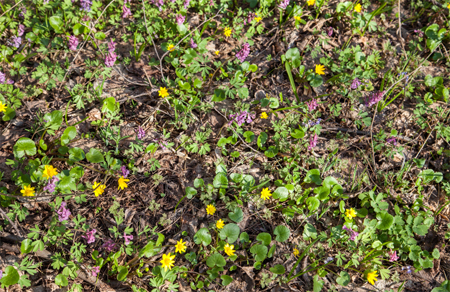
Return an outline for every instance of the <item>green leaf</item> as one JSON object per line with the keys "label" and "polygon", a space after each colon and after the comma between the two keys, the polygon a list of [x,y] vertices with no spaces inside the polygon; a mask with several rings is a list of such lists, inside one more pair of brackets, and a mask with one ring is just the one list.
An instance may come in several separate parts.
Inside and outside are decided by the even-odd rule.
{"label": "green leaf", "polygon": [[240,235],[239,240],[240,238],[241,243],[246,243],[250,241],[249,236],[247,232],[242,232]]}
{"label": "green leaf", "polygon": [[323,80],[322,76],[321,76],[317,74],[312,74],[312,77],[310,81],[310,85],[313,87],[318,87],[322,85],[323,84]]}
{"label": "green leaf", "polygon": [[0,280],[0,282],[1,284],[7,286],[5,287],[11,286],[19,282],[20,277],[18,271],[12,266],[7,266],[3,273],[3,274],[7,276],[3,276]]}
{"label": "green leaf", "polygon": [[320,205],[320,202],[318,198],[314,197],[309,197],[306,201],[306,203],[310,212],[312,212],[318,209]]}
{"label": "green leaf", "polygon": [[88,32],[88,28],[85,26],[79,23],[78,23],[73,26],[73,33],[75,36],[86,33]]}
{"label": "green leaf", "polygon": [[274,235],[276,235],[276,241],[280,242],[284,242],[288,239],[290,235],[290,231],[287,227],[282,225],[278,225],[275,229],[274,231]]}
{"label": "green leaf", "polygon": [[194,236],[194,242],[197,244],[203,244],[204,246],[208,246],[211,242],[212,240],[211,235],[208,230],[207,228],[201,228],[201,229],[197,231],[197,232]]}
{"label": "green leaf", "polygon": [[63,134],[61,138],[61,143],[63,146],[67,144],[76,137],[77,131],[75,127],[74,126],[70,126],[65,129]]}
{"label": "green leaf", "polygon": [[139,257],[144,257],[148,258],[153,256],[157,254],[160,250],[160,248],[155,248],[155,243],[152,241],[151,241],[147,243],[145,247],[142,248],[139,252]]}
{"label": "green leaf", "polygon": [[190,199],[197,194],[197,190],[195,188],[191,187],[186,187],[186,190],[185,190],[187,198]]}
{"label": "green leaf", "polygon": [[97,163],[104,162],[104,157],[103,155],[99,150],[95,148],[91,148],[89,152],[86,155],[87,160],[92,163]]}
{"label": "green leaf", "polygon": [[26,239],[22,241],[21,245],[21,249],[20,249],[22,254],[26,254],[31,252],[33,248],[32,244],[32,240],[30,239]]}
{"label": "green leaf", "polygon": [[261,241],[264,245],[268,246],[271,242],[272,238],[270,234],[268,233],[263,232],[263,233],[258,234],[257,238],[256,239],[256,240]]}
{"label": "green leaf", "polygon": [[308,223],[307,223],[304,228],[303,237],[306,240],[311,239],[309,238],[316,239],[317,237],[317,231],[315,227],[312,224]]}
{"label": "green leaf", "polygon": [[229,285],[233,280],[233,278],[227,275],[222,275],[221,277],[222,281],[222,285],[225,286]]}
{"label": "green leaf", "polygon": [[239,236],[240,230],[239,226],[233,223],[228,223],[230,224],[225,225],[223,229],[222,228],[219,235],[222,240],[228,239],[227,240],[227,242],[230,244],[234,243],[238,238]]}
{"label": "green leaf", "polygon": [[255,259],[255,261],[261,262],[266,258],[268,250],[267,246],[266,246],[258,244],[257,245],[253,245],[250,250],[250,251],[253,255]]}
{"label": "green leaf", "polygon": [[120,105],[118,101],[117,103],[114,97],[109,97],[103,100],[102,112],[108,112],[112,114],[116,112],[120,107]]}
{"label": "green leaf", "polygon": [[315,275],[313,279],[313,292],[320,292],[322,289],[324,285],[324,281],[320,280],[319,281],[319,276],[317,275]]}
{"label": "green leaf", "polygon": [[23,137],[19,139],[18,139],[13,148],[14,156],[17,158],[22,158],[26,153],[28,156],[32,156],[36,154],[36,145],[31,139]]}
{"label": "green leaf", "polygon": [[270,271],[275,274],[280,275],[284,274],[286,271],[283,265],[278,264],[278,265],[273,266],[275,267],[270,268]]}
{"label": "green leaf", "polygon": [[62,31],[63,22],[60,16],[57,16],[55,15],[51,17],[50,16],[49,21],[50,25],[54,28],[57,33],[63,32]]}
{"label": "green leaf", "polygon": [[347,286],[350,282],[350,278],[349,274],[345,271],[341,271],[340,274],[340,275],[336,280],[337,283],[342,286]]}
{"label": "green leaf", "polygon": [[272,258],[273,255],[276,249],[276,244],[275,244],[273,245],[272,245],[269,251],[267,256],[268,258]]}
{"label": "green leaf", "polygon": [[47,121],[46,126],[47,124],[54,127],[54,130],[57,130],[62,125],[63,117],[62,112],[58,110],[56,110],[49,113],[45,114],[43,118],[43,119]]}
{"label": "green leaf", "polygon": [[245,131],[243,135],[247,143],[251,143],[254,140],[255,136],[253,132],[251,131]]}
{"label": "green leaf", "polygon": [[275,199],[279,199],[282,202],[287,200],[289,196],[289,192],[287,188],[285,187],[278,187],[273,194],[273,198]]}
{"label": "green leaf", "polygon": [[295,131],[291,132],[291,136],[296,139],[300,139],[304,137],[305,135],[305,131],[304,133],[303,129],[295,129],[293,130]]}
{"label": "green leaf", "polygon": [[306,183],[310,183],[313,182],[317,185],[321,185],[322,184],[322,180],[320,176],[320,170],[318,169],[312,169],[308,171],[304,179],[305,184]]}
{"label": "green leaf", "polygon": [[241,222],[243,219],[243,212],[240,207],[235,207],[234,212],[230,212],[228,215],[231,220],[237,223]]}
{"label": "green leaf", "polygon": [[213,268],[214,266],[221,267],[225,266],[226,264],[226,262],[224,258],[221,254],[217,253],[216,253],[212,255],[206,260],[207,267]]}
{"label": "green leaf", "polygon": [[16,116],[16,113],[14,109],[9,107],[8,107],[4,113],[2,119],[2,120],[6,122],[6,121],[10,121],[12,119]]}
{"label": "green leaf", "polygon": [[70,160],[79,161],[83,160],[86,156],[84,151],[83,150],[83,149],[76,147],[69,149],[69,158]]}
{"label": "green leaf", "polygon": [[213,186],[216,188],[224,188],[228,187],[228,180],[226,174],[222,173],[224,172],[218,172],[215,177],[213,182]]}
{"label": "green leaf", "polygon": [[99,40],[103,40],[107,37],[106,36],[103,32],[97,32],[97,34],[96,32],[94,36],[95,38],[95,39]]}
{"label": "green leaf", "polygon": [[433,258],[435,259],[439,259],[440,257],[440,253],[438,249],[436,248],[435,247],[432,253]]}
{"label": "green leaf", "polygon": [[118,268],[118,272],[117,279],[118,281],[122,281],[126,280],[128,273],[128,268],[124,266],[119,266]]}
{"label": "green leaf", "polygon": [[264,132],[263,132],[258,136],[257,143],[258,147],[262,149],[263,149],[263,146],[266,142],[268,138],[268,135]]}
{"label": "green leaf", "polygon": [[61,274],[60,274],[55,277],[55,284],[61,287],[64,287],[68,285],[68,280],[65,275]]}
{"label": "green leaf", "polygon": [[379,212],[376,217],[377,217],[378,221],[377,226],[376,224],[377,229],[383,230],[387,230],[388,229],[392,226],[394,219],[394,217],[385,211],[381,212]]}
{"label": "green leaf", "polygon": [[271,146],[264,152],[266,153],[264,153],[266,157],[271,158],[275,157],[278,153],[278,151],[277,147],[273,146]]}
{"label": "green leaf", "polygon": [[214,96],[213,94],[212,101],[215,102],[220,102],[226,99],[225,91],[221,89],[215,89],[214,92]]}

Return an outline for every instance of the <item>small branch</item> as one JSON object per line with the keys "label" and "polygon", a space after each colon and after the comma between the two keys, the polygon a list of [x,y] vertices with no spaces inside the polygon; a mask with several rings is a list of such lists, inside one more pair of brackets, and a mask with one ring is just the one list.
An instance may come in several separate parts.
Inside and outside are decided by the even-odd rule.
{"label": "small branch", "polygon": [[13,222],[12,221],[7,215],[1,207],[0,208],[0,212],[9,222],[13,227],[17,233],[18,236],[23,237],[23,236],[17,227],[17,225]]}

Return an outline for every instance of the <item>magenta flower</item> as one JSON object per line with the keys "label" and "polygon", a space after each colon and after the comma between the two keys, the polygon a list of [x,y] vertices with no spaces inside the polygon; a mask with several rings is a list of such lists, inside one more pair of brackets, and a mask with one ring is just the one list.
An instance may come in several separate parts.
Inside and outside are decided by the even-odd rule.
{"label": "magenta flower", "polygon": [[0,279],[2,279],[3,275],[3,271],[1,269],[0,271]]}
{"label": "magenta flower", "polygon": [[196,43],[194,41],[192,37],[190,40],[190,46],[193,50],[194,49],[198,47]]}
{"label": "magenta flower", "polygon": [[112,67],[115,63],[117,56],[114,52],[109,52],[107,56],[105,57],[105,61],[104,61],[106,66],[108,67]]}
{"label": "magenta flower", "polygon": [[356,89],[362,84],[358,78],[357,77],[352,81],[351,88],[352,89]]}
{"label": "magenta flower", "polygon": [[22,38],[21,37],[17,37],[13,36],[7,41],[7,44],[8,46],[12,46],[16,48],[19,48],[22,42]]}
{"label": "magenta flower", "polygon": [[250,45],[247,43],[245,43],[242,47],[242,48],[236,55],[237,58],[242,62],[244,62],[248,55],[249,55],[250,51]]}
{"label": "magenta flower", "polygon": [[27,11],[25,7],[21,7],[21,12],[19,14],[19,18],[20,16],[23,20],[25,13],[26,15]]}
{"label": "magenta flower", "polygon": [[75,36],[69,36],[69,50],[76,51],[77,49],[77,48],[79,41],[77,37]]}
{"label": "magenta flower", "polygon": [[24,34],[25,26],[21,24],[19,24],[18,31],[18,35],[19,37],[23,35]]}
{"label": "magenta flower", "polygon": [[230,120],[229,125],[230,125],[234,122],[236,122],[240,127],[243,123],[247,122],[246,123],[250,124],[256,116],[255,114],[250,114],[250,113],[246,111],[242,111],[242,112],[234,114],[232,114],[229,116]]}
{"label": "magenta flower", "polygon": [[47,184],[43,189],[43,190],[48,192],[51,193],[55,192],[56,182],[60,181],[59,180],[59,178],[55,176],[51,178],[50,178]]}
{"label": "magenta flower", "polygon": [[62,222],[69,219],[69,217],[71,214],[70,210],[65,208],[66,204],[66,202],[62,202],[60,206],[60,207],[57,212],[59,221]]}
{"label": "magenta flower", "polygon": [[396,137],[390,137],[386,139],[386,142],[392,144],[394,146],[398,145],[397,144]]}
{"label": "magenta flower", "polygon": [[397,252],[395,251],[390,250],[388,253],[389,257],[389,261],[392,262],[394,262],[398,260],[400,258],[397,256]]}
{"label": "magenta flower", "polygon": [[14,80],[10,79],[9,79],[5,82],[8,84],[14,84]]}
{"label": "magenta flower", "polygon": [[125,245],[131,244],[130,243],[132,239],[133,241],[133,235],[126,235],[125,232],[123,236],[125,240]]}
{"label": "magenta flower", "polygon": [[85,10],[83,11],[89,12],[91,9],[92,1],[88,0],[80,0],[80,6],[81,6],[80,10]]}
{"label": "magenta flower", "polygon": [[284,10],[285,9],[286,9],[290,2],[290,0],[283,0],[278,7]]}
{"label": "magenta flower", "polygon": [[91,272],[93,277],[97,277],[97,276],[100,271],[100,267],[98,266],[93,266]]}
{"label": "magenta flower", "polygon": [[327,35],[330,37],[333,35],[333,31],[334,31],[332,27],[328,27],[326,30]]}
{"label": "magenta flower", "polygon": [[414,33],[416,33],[420,36],[418,37],[423,37],[424,36],[424,32],[420,30],[414,30]]}
{"label": "magenta flower", "polygon": [[316,133],[314,136],[310,138],[308,149],[309,151],[313,149],[315,146],[316,148],[318,136]]}
{"label": "magenta flower", "polygon": [[252,12],[250,12],[247,16],[247,22],[250,24],[256,16],[256,14]]}
{"label": "magenta flower", "polygon": [[125,2],[123,5],[123,13],[122,18],[126,18],[130,16],[132,16],[131,10],[125,5]]}
{"label": "magenta flower", "polygon": [[216,5],[215,4],[213,0],[210,0],[210,1],[209,5],[212,6]]}
{"label": "magenta flower", "polygon": [[145,137],[146,133],[144,129],[139,126],[137,130],[136,129],[137,134],[137,138],[140,140],[141,140]]}
{"label": "magenta flower", "polygon": [[5,74],[1,72],[0,73],[0,84],[4,84],[6,79],[5,76]]}
{"label": "magenta flower", "polygon": [[108,51],[110,52],[114,52],[115,50],[116,43],[111,39],[111,40],[108,44]]}
{"label": "magenta flower", "polygon": [[165,150],[168,148],[166,147],[168,143],[166,140],[165,142],[163,138],[159,138],[157,139],[152,140],[160,145],[159,146],[163,149],[161,150]]}
{"label": "magenta flower", "polygon": [[384,91],[380,91],[382,92],[373,92],[370,96],[368,100],[366,102],[366,106],[369,107],[370,107],[378,103],[382,98],[384,94]]}
{"label": "magenta flower", "polygon": [[115,249],[115,245],[116,245],[114,241],[112,239],[108,239],[101,247],[105,249],[106,251],[110,252],[114,250]]}
{"label": "magenta flower", "polygon": [[190,0],[185,0],[184,5],[184,9],[187,9],[190,3]]}
{"label": "magenta flower", "polygon": [[125,179],[129,174],[131,172],[127,169],[125,165],[124,164],[121,168],[122,175]]}
{"label": "magenta flower", "polygon": [[308,109],[310,112],[315,110],[318,106],[317,100],[313,98],[313,99],[308,102],[306,102],[306,104],[308,108]]}
{"label": "magenta flower", "polygon": [[355,241],[356,237],[360,234],[359,233],[350,228],[348,228],[344,225],[342,228],[342,229],[347,231],[350,232],[351,232],[350,238],[349,239],[353,241]]}
{"label": "magenta flower", "polygon": [[182,25],[183,24],[185,20],[185,16],[184,16],[180,14],[176,14],[176,22],[178,25]]}
{"label": "magenta flower", "polygon": [[86,235],[85,235],[80,236],[85,239],[86,239],[88,244],[95,242],[95,238],[94,234],[96,233],[96,229],[92,229],[94,230],[88,231],[87,230]]}

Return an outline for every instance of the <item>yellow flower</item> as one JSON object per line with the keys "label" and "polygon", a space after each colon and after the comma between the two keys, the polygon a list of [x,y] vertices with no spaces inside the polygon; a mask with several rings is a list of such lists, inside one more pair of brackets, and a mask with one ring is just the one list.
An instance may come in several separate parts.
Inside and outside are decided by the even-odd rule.
{"label": "yellow flower", "polygon": [[298,256],[299,254],[299,250],[296,248],[294,248],[293,251],[294,256]]}
{"label": "yellow flower", "polygon": [[127,179],[126,179],[122,176],[123,177],[119,178],[118,183],[118,189],[124,190],[123,189],[128,187],[127,183],[125,183],[131,180]]}
{"label": "yellow flower", "polygon": [[377,279],[376,277],[379,275],[377,275],[377,271],[372,271],[374,272],[371,272],[367,274],[367,278],[368,282],[372,284],[373,286],[374,284],[374,282],[378,280]]}
{"label": "yellow flower", "polygon": [[229,256],[233,256],[235,251],[234,249],[234,245],[230,245],[227,243],[224,247],[224,249],[225,253]]}
{"label": "yellow flower", "polygon": [[168,52],[169,51],[173,51],[175,47],[173,44],[169,44],[167,47]]}
{"label": "yellow flower", "polygon": [[160,262],[162,265],[162,267],[166,272],[168,268],[170,271],[171,269],[174,265],[175,261],[173,260],[175,257],[175,255],[171,256],[170,253],[168,254],[163,254],[162,256],[162,260]]}
{"label": "yellow flower", "polygon": [[224,221],[221,219],[220,219],[216,222],[216,226],[218,229],[222,229],[224,226]]}
{"label": "yellow flower", "polygon": [[352,208],[348,209],[347,209],[345,213],[345,217],[346,216],[350,219],[354,218],[355,216],[356,218],[356,213],[354,209]]}
{"label": "yellow flower", "polygon": [[3,104],[0,100],[0,112],[6,112],[7,107],[5,106],[7,105]]}
{"label": "yellow flower", "polygon": [[262,188],[261,194],[261,198],[265,199],[263,200],[270,199],[268,198],[272,196],[272,195],[269,189],[268,188],[264,188],[263,190]]}
{"label": "yellow flower", "polygon": [[164,98],[168,96],[169,94],[166,88],[164,87],[160,87],[160,90],[158,92],[160,97]]}
{"label": "yellow flower", "polygon": [[47,179],[49,179],[58,174],[57,169],[50,165],[45,165],[43,173],[43,177]]}
{"label": "yellow flower", "polygon": [[23,195],[24,196],[32,196],[36,195],[34,193],[34,187],[32,187],[29,185],[23,187],[23,191],[22,189],[21,192]]}
{"label": "yellow flower", "polygon": [[232,32],[232,29],[228,27],[227,26],[224,30],[224,34],[226,37],[230,37]]}
{"label": "yellow flower", "polygon": [[106,185],[102,185],[101,183],[94,182],[94,183],[93,187],[95,196],[97,197],[102,194],[103,194],[106,187]]}
{"label": "yellow flower", "polygon": [[216,209],[213,205],[209,204],[211,205],[207,205],[206,210],[207,214],[210,215],[214,215],[214,214],[216,210]]}
{"label": "yellow flower", "polygon": [[355,5],[354,10],[359,13],[361,12],[362,8],[361,4],[359,3]]}
{"label": "yellow flower", "polygon": [[450,8],[450,2],[447,7],[449,10]]}
{"label": "yellow flower", "polygon": [[220,51],[218,50],[214,52],[216,55],[219,55]]}
{"label": "yellow flower", "polygon": [[175,246],[176,249],[175,252],[179,252],[180,254],[186,251],[187,247],[186,246],[186,242],[182,242],[182,239],[180,239]]}
{"label": "yellow flower", "polygon": [[316,73],[320,75],[324,75],[325,74],[324,70],[324,66],[320,64],[318,64],[317,66],[316,64],[315,71]]}
{"label": "yellow flower", "polygon": [[308,6],[311,6],[315,4],[315,0],[308,0],[307,2]]}
{"label": "yellow flower", "polygon": [[259,22],[263,19],[260,17],[255,17],[255,21],[258,22]]}
{"label": "yellow flower", "polygon": [[301,21],[301,17],[299,16],[294,16],[294,19],[298,21]]}
{"label": "yellow flower", "polygon": [[267,119],[268,117],[267,113],[266,112],[262,112],[261,115],[261,119]]}

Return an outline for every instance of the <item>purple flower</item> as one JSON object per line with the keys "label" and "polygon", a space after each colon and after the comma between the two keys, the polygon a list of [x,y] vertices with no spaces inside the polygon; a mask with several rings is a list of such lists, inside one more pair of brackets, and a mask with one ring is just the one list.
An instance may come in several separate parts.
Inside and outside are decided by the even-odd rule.
{"label": "purple flower", "polygon": [[51,178],[50,178],[47,184],[43,189],[45,191],[50,192],[48,193],[53,193],[55,192],[56,182],[60,181],[59,180],[59,178],[55,176]]}
{"label": "purple flower", "polygon": [[9,79],[5,82],[8,84],[14,84],[14,80],[10,79]]}
{"label": "purple flower", "polygon": [[24,13],[25,15],[27,11],[25,7],[22,7],[21,10],[20,14],[19,12],[19,17],[24,18]]}
{"label": "purple flower", "polygon": [[57,213],[59,216],[58,218],[60,222],[62,222],[68,219],[71,214],[70,210],[65,208],[66,204],[66,202],[62,202],[59,209],[58,209]]}
{"label": "purple flower", "polygon": [[247,122],[246,123],[250,124],[256,116],[255,114],[250,114],[250,113],[246,111],[242,111],[241,113],[232,114],[229,116],[230,120],[229,125],[230,125],[234,122],[236,122],[240,127],[243,123]]}
{"label": "purple flower", "polygon": [[22,36],[24,33],[25,26],[21,24],[19,24],[18,31],[18,36]]}
{"label": "purple flower", "polygon": [[162,150],[166,150],[168,148],[166,147],[168,143],[167,141],[164,141],[164,139],[158,138],[159,139],[154,139],[153,141],[158,143],[159,145],[162,149]]}
{"label": "purple flower", "polygon": [[114,241],[112,239],[108,239],[101,247],[103,248],[109,252],[113,251],[115,249],[115,245],[116,245]]}
{"label": "purple flower", "polygon": [[398,145],[397,144],[396,137],[390,137],[386,139],[386,142],[392,144],[394,146]]}
{"label": "purple flower", "polygon": [[125,232],[123,236],[125,240],[125,245],[131,244],[130,243],[132,239],[133,241],[133,235],[126,235]]}
{"label": "purple flower", "polygon": [[44,0],[43,3],[45,5],[49,3],[49,0]]}
{"label": "purple flower", "polygon": [[369,107],[370,107],[378,103],[382,98],[384,94],[384,91],[380,91],[382,92],[373,92],[370,96],[368,100],[366,102],[366,106]]}
{"label": "purple flower", "polygon": [[77,49],[77,48],[79,41],[77,37],[75,36],[69,36],[69,50],[76,51]]}
{"label": "purple flower", "polygon": [[256,16],[256,14],[252,12],[250,12],[247,16],[247,22],[250,24]]}
{"label": "purple flower", "polygon": [[190,3],[190,0],[185,0],[184,5],[184,9],[187,9]]}
{"label": "purple flower", "polygon": [[12,36],[11,39],[8,40],[7,43],[8,46],[12,46],[16,48],[20,48],[19,47],[22,42],[22,38],[20,37],[18,37]]}
{"label": "purple flower", "polygon": [[362,84],[358,78],[356,78],[352,81],[351,88],[352,89],[356,89]]}
{"label": "purple flower", "polygon": [[242,47],[242,48],[236,55],[237,58],[242,62],[244,62],[248,55],[249,55],[250,51],[250,45],[247,43],[245,43]]}
{"label": "purple flower", "polygon": [[349,239],[353,241],[355,241],[356,237],[360,234],[359,233],[350,228],[347,228],[345,225],[341,228],[344,230],[351,232],[350,238]]}
{"label": "purple flower", "polygon": [[333,28],[332,27],[328,27],[326,30],[327,35],[330,37],[333,35]]}
{"label": "purple flower", "polygon": [[190,40],[190,47],[193,49],[197,48],[197,45],[194,41],[192,37]]}
{"label": "purple flower", "polygon": [[389,261],[392,262],[394,262],[398,260],[400,258],[397,256],[397,252],[395,251],[390,250],[388,253],[389,257]]}
{"label": "purple flower", "polygon": [[108,51],[110,52],[114,52],[115,50],[116,43],[111,39],[111,40],[108,44]]}
{"label": "purple flower", "polygon": [[282,9],[286,9],[290,2],[290,0],[283,0],[278,7]]}
{"label": "purple flower", "polygon": [[212,6],[216,5],[215,4],[213,0],[210,0],[210,1],[209,5]]}
{"label": "purple flower", "polygon": [[314,136],[310,138],[308,149],[309,151],[313,149],[315,146],[316,148],[318,136],[316,133]]}
{"label": "purple flower", "polygon": [[131,10],[125,5],[125,2],[123,5],[123,13],[122,18],[127,18],[128,16],[132,16]]}
{"label": "purple flower", "polygon": [[94,234],[96,233],[96,229],[92,229],[91,231],[87,231],[86,234],[87,235],[82,235],[81,237],[86,239],[88,244],[95,242],[95,238]]}
{"label": "purple flower", "polygon": [[185,20],[185,16],[184,16],[180,14],[176,14],[176,22],[178,25],[182,25],[183,24]]}
{"label": "purple flower", "polygon": [[418,37],[423,37],[424,33],[423,31],[419,30],[414,30],[414,33],[416,33],[420,36]]}
{"label": "purple flower", "polygon": [[114,52],[109,52],[107,56],[105,57],[105,61],[104,61],[106,66],[108,67],[112,67],[114,64],[116,60],[117,56]]}
{"label": "purple flower", "polygon": [[308,109],[310,112],[315,110],[318,106],[317,100],[313,98],[313,99],[308,102],[306,102],[306,104],[308,108]]}
{"label": "purple flower", "polygon": [[140,141],[141,140],[145,137],[146,133],[144,129],[139,126],[137,130],[136,129],[137,137]]}
{"label": "purple flower", "polygon": [[92,1],[88,0],[80,0],[80,6],[81,6],[80,10],[85,10],[83,11],[89,12],[91,9]]}
{"label": "purple flower", "polygon": [[3,271],[1,269],[0,271],[0,279],[2,279],[3,275]]}
{"label": "purple flower", "polygon": [[412,272],[411,267],[412,266],[405,266],[407,267],[402,267],[402,271],[406,269],[408,274],[410,274]]}
{"label": "purple flower", "polygon": [[125,179],[130,173],[130,172],[126,167],[124,164],[121,168],[122,175]]}
{"label": "purple flower", "polygon": [[0,73],[0,84],[4,84],[5,82],[5,74],[1,72]]}
{"label": "purple flower", "polygon": [[98,273],[100,272],[100,268],[99,266],[95,266],[94,268],[93,266],[91,272],[93,277],[97,277]]}

